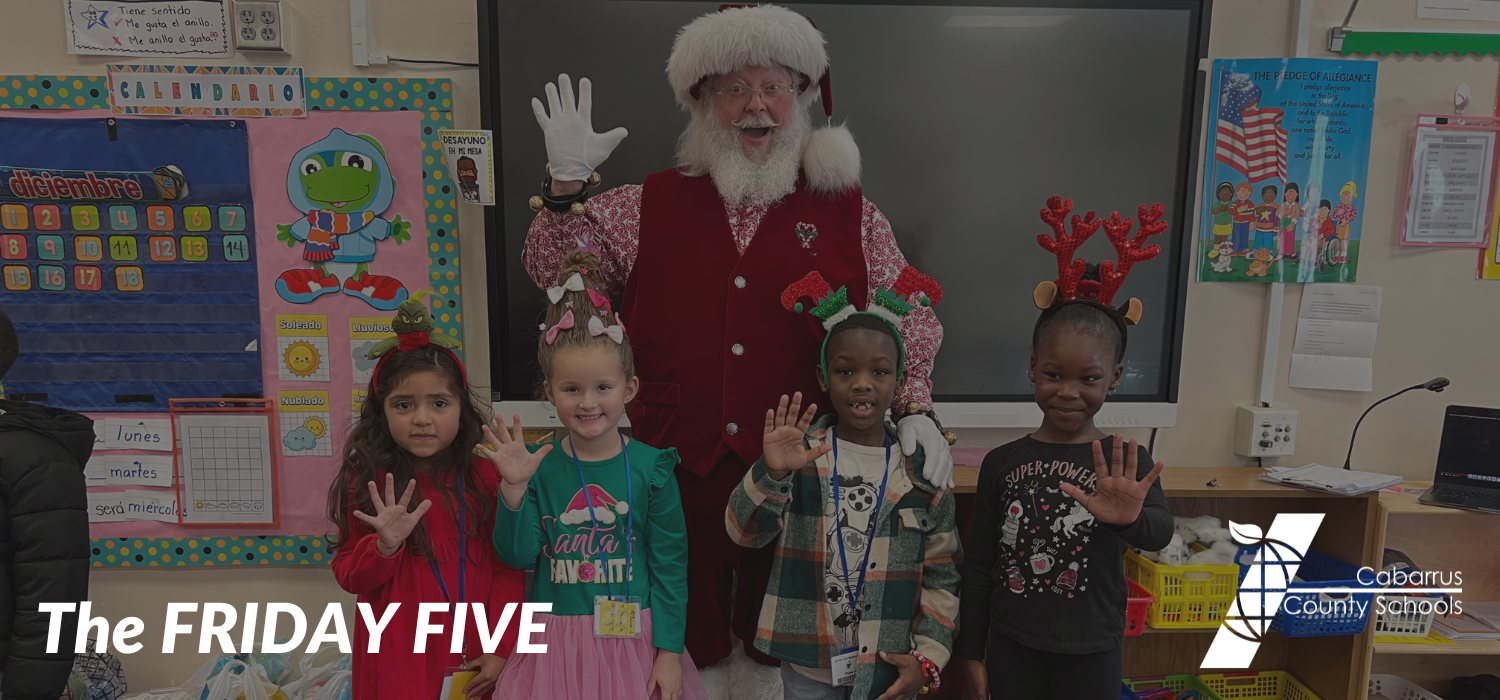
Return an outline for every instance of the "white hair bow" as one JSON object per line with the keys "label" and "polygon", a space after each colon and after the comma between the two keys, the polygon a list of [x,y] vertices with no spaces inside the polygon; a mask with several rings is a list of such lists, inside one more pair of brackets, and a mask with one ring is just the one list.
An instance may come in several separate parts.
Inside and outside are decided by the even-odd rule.
{"label": "white hair bow", "polygon": [[584,281],[580,274],[576,272],[560,286],[553,287],[547,290],[547,294],[551,303],[557,304],[567,290],[576,292],[583,291],[585,287]]}
{"label": "white hair bow", "polygon": [[588,329],[592,337],[603,334],[607,334],[612,340],[618,344],[623,343],[624,335],[624,330],[622,326],[617,323],[606,327],[598,316],[591,316],[588,322]]}

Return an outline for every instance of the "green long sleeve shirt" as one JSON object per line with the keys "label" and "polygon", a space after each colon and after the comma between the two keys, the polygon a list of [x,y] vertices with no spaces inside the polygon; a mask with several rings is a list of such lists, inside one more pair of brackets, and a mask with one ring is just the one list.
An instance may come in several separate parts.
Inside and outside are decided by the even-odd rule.
{"label": "green long sleeve shirt", "polygon": [[[686,571],[688,556],[686,529],[674,468],[679,460],[675,449],[658,450],[633,439],[622,454],[605,461],[580,463],[594,511],[592,519],[577,465],[559,441],[538,467],[519,510],[512,510],[502,501],[497,509],[493,543],[502,561],[518,569],[534,561],[537,566],[529,601],[552,603],[554,615],[592,615],[596,595],[628,595],[640,597],[643,609],[652,609],[653,647],[679,653],[683,650],[687,595]],[[627,455],[633,496],[627,503],[626,472]],[[630,524],[632,546],[626,546],[627,520]]]}

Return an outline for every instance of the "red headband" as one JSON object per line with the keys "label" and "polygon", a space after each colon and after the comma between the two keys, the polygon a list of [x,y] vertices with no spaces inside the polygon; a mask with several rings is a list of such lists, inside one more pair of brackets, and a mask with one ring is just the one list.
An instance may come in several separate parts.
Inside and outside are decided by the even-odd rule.
{"label": "red headband", "polygon": [[429,332],[419,330],[406,333],[400,333],[396,335],[398,343],[396,347],[389,350],[381,355],[372,373],[372,398],[378,399],[379,376],[385,362],[389,357],[398,352],[407,352],[429,347],[438,349],[448,354],[459,368],[464,385],[467,389],[467,377],[466,368],[457,355],[447,348],[432,343]]}

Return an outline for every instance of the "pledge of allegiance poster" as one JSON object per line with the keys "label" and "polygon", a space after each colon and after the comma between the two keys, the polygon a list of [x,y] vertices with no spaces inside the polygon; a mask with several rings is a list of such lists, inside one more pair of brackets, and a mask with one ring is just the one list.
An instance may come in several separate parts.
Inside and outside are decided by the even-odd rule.
{"label": "pledge of allegiance poster", "polygon": [[1377,65],[1374,61],[1284,58],[1215,60],[1209,124],[1213,127],[1206,175],[1198,280],[1220,282],[1355,282],[1367,196],[1366,187]]}

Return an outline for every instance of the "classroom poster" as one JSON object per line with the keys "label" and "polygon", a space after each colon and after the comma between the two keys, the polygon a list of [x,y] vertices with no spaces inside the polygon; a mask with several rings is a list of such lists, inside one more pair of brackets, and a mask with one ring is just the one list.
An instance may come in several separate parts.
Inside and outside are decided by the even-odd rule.
{"label": "classroom poster", "polygon": [[1215,59],[1209,119],[1209,157],[1205,173],[1203,219],[1198,258],[1199,281],[1217,282],[1356,282],[1362,226],[1366,216],[1366,184],[1378,63],[1371,61],[1285,58],[1281,59]]}
{"label": "classroom poster", "polygon": [[373,363],[362,359],[369,346],[390,334],[390,320],[397,305],[430,283],[421,150],[421,114],[413,111],[369,112],[313,111],[305,119],[251,119],[251,180],[256,192],[255,217],[260,250],[258,280],[262,302],[261,323],[276,334],[266,333],[267,357],[264,367],[265,396],[277,399],[277,443],[290,468],[282,471],[282,481],[293,488],[324,488],[336,472],[350,423],[332,417],[354,413],[356,392],[366,389]]}

